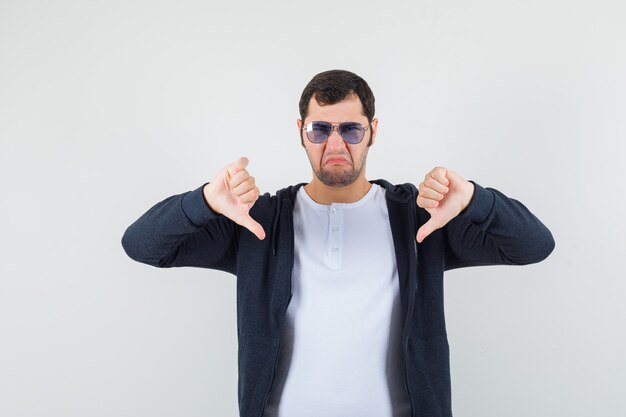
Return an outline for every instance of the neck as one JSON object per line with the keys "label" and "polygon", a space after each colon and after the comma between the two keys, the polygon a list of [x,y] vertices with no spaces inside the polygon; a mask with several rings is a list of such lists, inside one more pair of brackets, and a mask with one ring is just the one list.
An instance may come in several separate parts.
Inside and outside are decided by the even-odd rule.
{"label": "neck", "polygon": [[332,203],[352,203],[358,201],[365,196],[370,189],[372,184],[368,182],[364,175],[359,176],[353,183],[342,187],[330,187],[323,183],[314,175],[312,181],[304,186],[306,192],[314,201],[320,204],[328,205]]}

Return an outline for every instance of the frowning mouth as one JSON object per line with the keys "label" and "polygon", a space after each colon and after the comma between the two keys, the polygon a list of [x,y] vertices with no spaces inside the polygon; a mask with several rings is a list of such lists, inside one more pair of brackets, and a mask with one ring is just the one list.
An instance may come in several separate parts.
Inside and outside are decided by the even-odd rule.
{"label": "frowning mouth", "polygon": [[327,157],[324,163],[326,165],[332,165],[336,164],[338,165],[345,164],[349,164],[349,160],[346,158],[342,156],[338,155],[333,155],[328,157]]}
{"label": "frowning mouth", "polygon": [[348,162],[346,159],[342,158],[331,158],[326,161],[326,164],[348,164]]}

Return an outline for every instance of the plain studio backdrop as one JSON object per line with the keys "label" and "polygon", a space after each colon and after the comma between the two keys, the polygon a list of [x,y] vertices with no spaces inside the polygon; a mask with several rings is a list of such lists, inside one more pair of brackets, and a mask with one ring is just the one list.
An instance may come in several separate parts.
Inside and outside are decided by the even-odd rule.
{"label": "plain studio backdrop", "polygon": [[624,162],[626,134],[626,7],[622,1],[322,1],[311,2],[111,1],[0,1],[0,243],[0,415],[9,417],[190,416],[236,416],[237,408],[235,277],[222,272],[189,268],[159,269],[131,261],[119,243],[126,227],[159,200],[199,187],[231,161],[245,154],[262,193],[311,179],[310,167],[297,133],[298,101],[305,84],[318,72],[336,68],[352,70],[366,79],[375,93],[380,132],[368,158],[368,177],[418,184],[432,167],[440,164],[522,202],[552,230],[557,248],[544,263],[520,267],[496,266],[455,270],[445,274],[446,312],[451,352],[453,410],[456,416],[625,416],[626,360],[626,274],[620,261],[624,256]]}

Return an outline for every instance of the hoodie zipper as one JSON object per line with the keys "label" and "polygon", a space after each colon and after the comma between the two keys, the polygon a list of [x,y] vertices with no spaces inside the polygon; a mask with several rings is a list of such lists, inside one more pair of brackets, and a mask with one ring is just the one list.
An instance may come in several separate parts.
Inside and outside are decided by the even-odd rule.
{"label": "hoodie zipper", "polygon": [[[411,417],[413,417],[414,413],[413,400],[408,385],[408,376],[407,355],[409,334],[411,330],[413,312],[415,295],[417,291],[417,278],[413,287],[413,291],[409,291],[409,299],[407,315],[407,321],[406,325],[408,330],[405,335],[403,334],[404,369],[405,388],[409,399],[411,413]],[[415,240],[413,241],[415,259],[416,277],[417,277],[418,265],[417,248],[417,244]],[[409,277],[409,287],[411,284],[411,277]],[[413,229],[415,229],[414,225]]]}

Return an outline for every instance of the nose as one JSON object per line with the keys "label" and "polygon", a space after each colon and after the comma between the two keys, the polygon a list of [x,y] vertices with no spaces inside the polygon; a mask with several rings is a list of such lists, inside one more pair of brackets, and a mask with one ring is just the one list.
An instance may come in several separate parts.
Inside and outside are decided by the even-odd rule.
{"label": "nose", "polygon": [[340,135],[338,130],[338,126],[333,126],[333,130],[332,130],[330,135],[327,140],[326,147],[329,148],[333,149],[338,148],[345,148],[345,143],[343,139]]}

